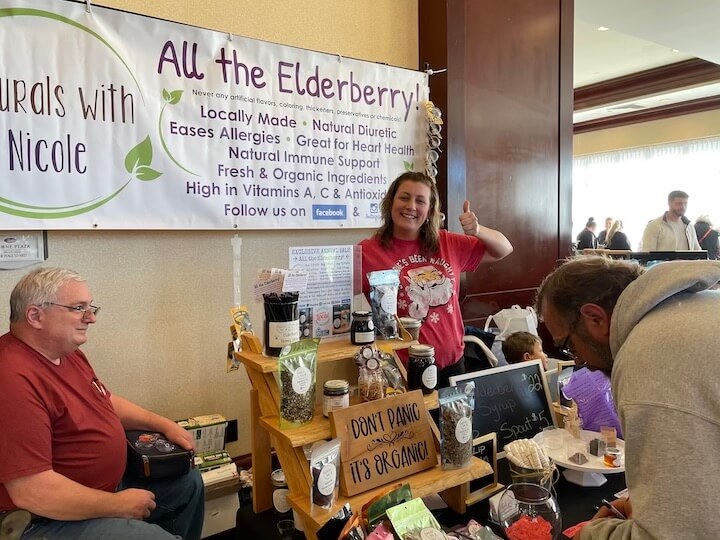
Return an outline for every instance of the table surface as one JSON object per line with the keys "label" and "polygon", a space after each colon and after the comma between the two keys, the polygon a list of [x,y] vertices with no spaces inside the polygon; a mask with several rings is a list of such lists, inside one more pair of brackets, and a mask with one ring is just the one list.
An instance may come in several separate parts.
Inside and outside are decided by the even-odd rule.
{"label": "table surface", "polygon": [[[602,499],[614,500],[614,494],[625,488],[625,475],[621,473],[608,476],[607,483],[599,487],[582,487],[571,483],[561,477],[554,486],[561,513],[563,530],[578,523],[588,520],[595,514]],[[237,538],[239,538],[242,530],[242,538],[277,538],[276,522],[280,519],[273,511],[267,511],[260,514],[254,514],[250,505],[243,505],[238,512],[238,523]],[[500,527],[488,521],[489,502],[485,500],[468,507],[467,512],[462,515],[455,513],[449,508],[433,512],[443,526],[450,527],[460,524],[465,525],[472,518],[481,523],[490,525],[496,534],[503,536]],[[507,486],[511,483],[507,459],[498,459],[499,482]],[[294,538],[298,540],[305,538],[302,533],[296,532]]]}
{"label": "table surface", "polygon": [[[611,501],[615,499],[614,494],[626,488],[624,473],[609,475],[607,483],[599,487],[583,487],[569,482],[560,475],[558,482],[554,485],[562,519],[562,530],[581,522],[588,520],[597,512],[597,508],[603,498]],[[440,523],[445,526],[453,526],[457,524],[465,524],[472,518],[481,523],[489,525],[497,535],[503,537],[500,527],[489,522],[488,516],[489,510],[488,500],[484,500],[470,507],[464,515],[459,515],[449,509],[443,510],[436,514]],[[511,483],[507,459],[498,459],[498,466],[499,482],[506,486]]]}

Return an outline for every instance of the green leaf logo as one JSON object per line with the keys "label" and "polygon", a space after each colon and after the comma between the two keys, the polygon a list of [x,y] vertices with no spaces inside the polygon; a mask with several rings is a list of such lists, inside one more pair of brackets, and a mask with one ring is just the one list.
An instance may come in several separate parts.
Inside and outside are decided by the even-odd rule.
{"label": "green leaf logo", "polygon": [[164,89],[163,90],[163,98],[166,103],[172,105],[176,105],[180,100],[183,94],[183,90],[177,90],[170,92]]}
{"label": "green leaf logo", "polygon": [[406,172],[413,171],[414,167],[414,163],[406,161],[403,160],[403,163],[404,169]]}
{"label": "green leaf logo", "polygon": [[[0,196],[0,212],[20,217],[34,219],[59,219],[75,217],[92,211],[103,206],[116,197],[130,184],[132,178],[106,197],[97,197],[66,206],[50,206],[34,205]],[[143,103],[145,102],[143,91],[134,74],[126,61],[114,47],[102,36],[84,25],[69,18],[53,12],[29,8],[2,8],[0,12],[0,19],[8,17],[32,17],[53,20],[86,33],[106,47],[112,54],[124,67],[135,83]],[[144,180],[149,180],[155,174],[154,179],[161,174],[148,168],[149,170],[138,170],[138,177],[142,176]],[[150,158],[153,153],[150,146]],[[130,162],[136,161],[131,157]],[[173,94],[169,98],[174,99]],[[177,96],[178,101],[181,96]]]}
{"label": "green leaf logo", "polygon": [[198,176],[200,175],[190,170],[181,164],[172,154],[164,138],[162,128],[165,109],[168,105],[176,105],[181,99],[183,92],[182,90],[168,91],[167,89],[163,89],[162,96],[165,103],[161,110],[158,121],[158,128],[159,138],[163,149],[172,162],[185,172],[194,176]]}
{"label": "green leaf logo", "polygon": [[125,159],[125,167],[128,173],[143,181],[150,181],[159,177],[162,173],[156,171],[150,167],[152,160],[152,145],[149,136],[129,151]]}
{"label": "green leaf logo", "polygon": [[137,170],[136,178],[143,181],[151,181],[157,178],[163,174],[151,168],[146,166],[140,166]]}

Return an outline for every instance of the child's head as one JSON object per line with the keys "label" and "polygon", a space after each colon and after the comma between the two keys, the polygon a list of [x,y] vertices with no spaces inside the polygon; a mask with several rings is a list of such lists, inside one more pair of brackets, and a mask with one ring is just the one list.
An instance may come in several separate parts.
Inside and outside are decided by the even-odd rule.
{"label": "child's head", "polygon": [[547,369],[547,357],[543,350],[541,341],[539,337],[528,332],[515,332],[507,337],[502,344],[502,351],[508,364],[514,364],[529,360],[540,359],[544,369]]}

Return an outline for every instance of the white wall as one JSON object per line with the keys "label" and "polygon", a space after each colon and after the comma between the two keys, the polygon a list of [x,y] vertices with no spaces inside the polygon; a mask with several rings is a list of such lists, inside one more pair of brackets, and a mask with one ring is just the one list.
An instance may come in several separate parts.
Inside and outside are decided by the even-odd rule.
{"label": "white wall", "polygon": [[[115,392],[173,419],[217,412],[239,420],[239,441],[228,446],[233,456],[250,453],[249,412],[249,383],[244,368],[229,374],[224,370],[230,322],[229,308],[233,305],[233,265],[231,241],[235,231],[177,231],[50,231],[48,265],[67,266],[87,276],[96,304],[103,308],[84,348],[100,378]],[[197,0],[187,1],[105,0],[94,4],[300,47],[411,68],[418,67],[417,0],[309,0],[303,1]],[[249,304],[255,328],[262,336],[262,310],[252,302],[252,281],[258,267],[287,267],[288,246],[353,244],[372,233],[368,230],[287,230],[279,231],[238,231],[243,243],[241,272],[243,280],[242,299]],[[0,298],[7,299],[14,284],[26,270],[0,272]],[[7,322],[9,311],[5,300],[1,318]]]}

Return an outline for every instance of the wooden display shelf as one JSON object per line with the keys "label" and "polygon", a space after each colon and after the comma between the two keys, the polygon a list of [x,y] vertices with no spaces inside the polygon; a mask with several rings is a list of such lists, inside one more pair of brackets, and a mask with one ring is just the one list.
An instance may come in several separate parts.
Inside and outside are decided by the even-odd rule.
{"label": "wooden display shelf", "polygon": [[[387,491],[395,485],[406,483],[410,485],[413,497],[422,497],[436,493],[440,494],[445,499],[445,491],[456,487],[466,487],[468,482],[493,473],[491,466],[483,460],[473,457],[470,464],[463,469],[444,470],[437,466],[385,485],[350,497],[339,496],[332,508],[328,510],[316,507],[311,507],[309,497],[302,495],[291,493],[289,497],[290,504],[302,518],[309,537],[315,537],[319,528],[341,509],[347,502],[351,505],[353,513],[359,513],[363,505],[370,499]],[[454,495],[448,498],[455,500]],[[462,507],[461,513],[466,510]]]}
{"label": "wooden display shelf", "polygon": [[[257,513],[270,509],[272,505],[272,489],[270,478],[272,464],[270,451],[274,447],[288,483],[291,504],[299,513],[299,519],[304,523],[307,539],[314,540],[319,527],[328,520],[339,507],[349,501],[354,510],[358,511],[364,502],[388,487],[376,488],[349,498],[341,497],[334,510],[310,509],[310,493],[312,482],[307,459],[302,447],[307,444],[331,438],[330,421],[322,416],[322,410],[317,410],[312,421],[302,426],[280,430],[279,413],[280,392],[276,379],[278,359],[247,351],[242,351],[234,355],[244,364],[252,386],[250,395],[251,409],[252,462],[254,474],[253,491],[253,510]],[[455,470],[443,470],[438,466],[409,476],[400,480],[411,485],[413,494],[420,497],[439,492],[447,504],[458,513],[465,512],[469,481],[492,473],[492,466],[481,460],[474,458],[467,468]],[[321,342],[317,357],[318,364],[337,362],[352,362],[359,346],[353,345],[346,339]],[[392,353],[398,349],[407,348],[413,341],[390,340],[376,342],[376,346],[385,353]],[[436,409],[438,405],[437,391],[422,397],[427,409]],[[431,421],[436,448],[439,448],[439,433],[435,424]],[[398,368],[406,381],[405,368],[394,353]]]}
{"label": "wooden display shelf", "polygon": [[[250,394],[251,410],[250,426],[252,454],[252,465],[254,473],[253,492],[253,510],[257,513],[270,509],[272,505],[272,486],[270,480],[270,475],[272,468],[272,447],[275,447],[277,454],[286,473],[289,489],[298,493],[309,493],[309,470],[301,448],[291,446],[274,435],[260,423],[262,417],[278,416],[280,396],[278,385],[275,379],[278,368],[278,359],[244,350],[234,353],[236,358],[244,364],[252,387]],[[349,337],[335,340],[323,341],[319,345],[317,363],[352,362],[358,346],[349,343]],[[378,340],[375,345],[380,349],[387,352],[406,347],[415,342],[396,340]],[[329,437],[329,423],[326,431]]]}
{"label": "wooden display shelf", "polygon": [[[295,448],[321,440],[332,438],[329,420],[323,416],[322,408],[318,407],[315,412],[313,419],[308,423],[300,426],[283,429],[280,428],[280,420],[278,415],[264,416],[260,419],[260,424],[272,435],[285,444]],[[434,391],[433,393],[423,396],[425,405],[427,409],[438,409],[438,392]],[[362,403],[358,397],[351,399],[351,405]]]}
{"label": "wooden display shelf", "polygon": [[[345,337],[337,340],[323,341],[318,349],[317,362],[320,363],[333,362],[351,359],[360,346],[351,344],[348,340],[350,338]],[[278,357],[269,357],[262,354],[245,351],[235,352],[235,357],[246,365],[247,368],[266,373],[272,373],[278,370]],[[398,340],[377,340],[374,345],[381,351],[388,352],[398,349],[406,348],[411,344],[416,342],[410,342]]]}

